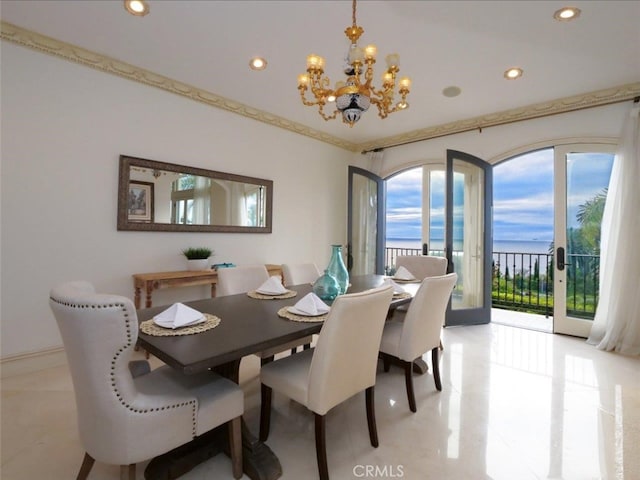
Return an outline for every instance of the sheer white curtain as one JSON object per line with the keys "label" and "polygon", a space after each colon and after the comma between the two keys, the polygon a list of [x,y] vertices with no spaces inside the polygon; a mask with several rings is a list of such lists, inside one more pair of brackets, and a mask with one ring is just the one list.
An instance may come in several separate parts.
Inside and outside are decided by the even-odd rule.
{"label": "sheer white curtain", "polygon": [[640,157],[640,104],[634,103],[630,113],[625,119],[620,144],[613,165],[602,222],[600,273],[600,297],[588,343],[596,345],[598,349],[619,352],[625,354],[640,355]]}
{"label": "sheer white curtain", "polygon": [[211,196],[211,180],[205,177],[195,176],[194,193],[193,216],[193,224],[207,225],[210,224]]}

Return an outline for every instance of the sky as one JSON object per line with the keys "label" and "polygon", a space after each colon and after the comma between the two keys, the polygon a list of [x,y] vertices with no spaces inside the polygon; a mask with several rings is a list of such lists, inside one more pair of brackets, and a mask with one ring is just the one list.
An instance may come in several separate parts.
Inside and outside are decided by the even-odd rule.
{"label": "sky", "polygon": [[[551,242],[553,238],[553,178],[553,149],[544,149],[515,157],[495,166],[493,170],[493,241],[540,241]],[[414,168],[386,180],[386,238],[403,238],[420,239],[422,220],[422,168]],[[607,187],[612,165],[612,154],[571,154],[567,163],[568,205],[568,226],[579,226],[575,218],[579,206]],[[431,223],[432,239],[443,239],[444,211],[444,176],[442,172],[432,183],[432,202]]]}

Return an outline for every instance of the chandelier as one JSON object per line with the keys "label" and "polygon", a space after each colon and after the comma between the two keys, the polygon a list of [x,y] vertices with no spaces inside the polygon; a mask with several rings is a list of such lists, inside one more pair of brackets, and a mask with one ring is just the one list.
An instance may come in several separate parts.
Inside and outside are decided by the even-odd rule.
{"label": "chandelier", "polygon": [[[335,84],[335,88],[331,89],[329,77],[324,76],[325,58],[311,53],[307,58],[307,72],[298,76],[298,86],[303,104],[307,106],[318,106],[319,113],[325,121],[335,119],[340,112],[343,122],[352,127],[371,104],[377,106],[379,118],[384,119],[391,113],[408,108],[406,98],[410,90],[411,80],[407,77],[400,78],[398,84],[399,101],[394,104],[394,96],[396,88],[396,76],[399,71],[399,54],[388,54],[386,59],[387,68],[382,77],[382,89],[377,89],[372,85],[373,71],[377,50],[375,45],[368,45],[363,49],[356,43],[365,30],[356,24],[356,0],[352,1],[352,25],[345,30],[345,34],[352,43],[345,59],[344,72],[347,76],[346,81],[340,81]],[[327,116],[324,110],[326,104],[335,102],[335,111]],[[308,91],[314,96],[308,100]]]}

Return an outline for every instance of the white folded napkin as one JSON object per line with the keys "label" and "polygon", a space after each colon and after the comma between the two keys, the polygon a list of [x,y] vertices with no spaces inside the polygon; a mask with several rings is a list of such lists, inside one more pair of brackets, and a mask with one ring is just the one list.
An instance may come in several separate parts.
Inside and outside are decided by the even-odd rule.
{"label": "white folded napkin", "polygon": [[202,313],[181,303],[174,303],[172,306],[157,315],[153,317],[154,322],[161,327],[173,329],[204,322],[206,319]]}
{"label": "white folded napkin", "polygon": [[416,279],[414,275],[407,269],[403,266],[400,266],[395,273],[394,277],[393,278],[401,280],[414,280]]}
{"label": "white folded napkin", "polygon": [[393,293],[396,294],[401,293],[405,293],[406,291],[403,287],[395,282],[390,278],[386,278],[383,283],[385,285],[389,285],[393,287]]}
{"label": "white folded napkin", "polygon": [[271,295],[278,295],[282,294],[287,293],[287,290],[282,284],[280,277],[276,276],[272,276],[267,280],[255,291],[262,294]]}
{"label": "white folded napkin", "polygon": [[308,315],[313,316],[321,315],[326,313],[331,309],[314,293],[312,292],[306,295],[295,304],[293,308],[298,312],[304,315]]}

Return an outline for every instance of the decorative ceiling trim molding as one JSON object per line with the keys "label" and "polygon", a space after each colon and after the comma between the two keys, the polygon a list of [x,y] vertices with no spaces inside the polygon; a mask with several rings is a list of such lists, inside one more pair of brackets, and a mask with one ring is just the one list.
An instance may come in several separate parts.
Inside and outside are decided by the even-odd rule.
{"label": "decorative ceiling trim molding", "polygon": [[358,145],[319,131],[299,123],[287,119],[243,104],[187,84],[152,72],[118,60],[14,25],[2,20],[0,38],[25,47],[131,80],[151,86],[215,107],[302,135],[354,152],[361,150]]}
{"label": "decorative ceiling trim molding", "polygon": [[632,100],[640,94],[640,82],[620,86],[573,96],[546,102],[534,104],[519,108],[513,109],[417,130],[361,144],[363,153],[375,149],[392,147],[475,130],[559,114]]}
{"label": "decorative ceiling trim molding", "polygon": [[379,148],[387,148],[475,130],[564,113],[631,100],[640,95],[640,82],[634,83],[559,99],[426,128],[359,144],[352,143],[279,116],[240,103],[184,83],[59,40],[1,21],[0,38],[25,47],[157,88],[218,108],[339,147],[353,152],[373,150]]}

